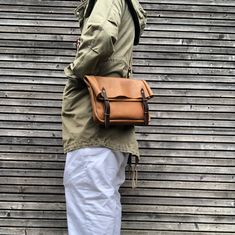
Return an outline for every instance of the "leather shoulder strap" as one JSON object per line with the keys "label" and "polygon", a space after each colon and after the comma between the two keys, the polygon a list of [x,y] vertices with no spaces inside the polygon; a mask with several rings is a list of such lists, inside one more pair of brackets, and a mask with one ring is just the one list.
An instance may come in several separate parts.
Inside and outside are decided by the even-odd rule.
{"label": "leather shoulder strap", "polygon": [[135,28],[135,34],[134,45],[138,45],[140,36],[140,27],[138,17],[133,5],[131,1],[132,0],[126,0],[128,7],[133,19]]}
{"label": "leather shoulder strap", "polygon": [[96,0],[88,0],[88,3],[85,14],[85,18],[88,18],[90,15],[94,7]]}

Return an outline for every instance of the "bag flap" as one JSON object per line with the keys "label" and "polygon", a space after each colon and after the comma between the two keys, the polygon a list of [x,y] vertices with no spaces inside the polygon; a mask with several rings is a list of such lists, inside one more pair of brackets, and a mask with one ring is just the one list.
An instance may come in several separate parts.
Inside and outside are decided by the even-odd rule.
{"label": "bag flap", "polygon": [[90,86],[94,93],[97,98],[101,97],[101,92],[103,87],[104,88],[106,92],[107,97],[111,99],[114,98],[120,97],[137,99],[142,98],[141,91],[142,87],[144,89],[145,95],[148,100],[152,97],[153,97],[153,93],[145,80],[138,80],[126,78],[111,77],[93,76],[85,76],[85,78],[84,79],[88,86]]}

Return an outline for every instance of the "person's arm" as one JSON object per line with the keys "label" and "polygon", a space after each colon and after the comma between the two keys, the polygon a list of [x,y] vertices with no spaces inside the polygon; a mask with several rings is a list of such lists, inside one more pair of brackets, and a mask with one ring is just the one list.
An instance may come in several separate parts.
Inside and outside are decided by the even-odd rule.
{"label": "person's arm", "polygon": [[96,0],[96,2],[90,16],[85,24],[81,35],[80,42],[79,50],[77,51],[77,55],[74,61],[65,69],[65,73],[67,77],[82,78],[86,75],[94,74],[97,64],[100,60],[104,60],[111,56],[114,51],[114,45],[117,39],[118,35],[118,28],[120,24],[121,19],[123,10],[123,0]]}

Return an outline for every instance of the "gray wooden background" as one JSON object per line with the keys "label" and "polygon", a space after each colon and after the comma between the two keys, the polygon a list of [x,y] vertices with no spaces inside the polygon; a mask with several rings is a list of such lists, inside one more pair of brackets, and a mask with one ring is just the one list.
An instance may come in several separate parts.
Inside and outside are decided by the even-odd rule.
{"label": "gray wooden background", "polygon": [[[235,11],[235,0],[141,0],[149,16],[147,29],[141,41],[141,45],[135,48],[134,59],[134,70],[136,78],[144,78],[148,80],[156,96],[151,102],[152,120],[151,126],[144,128],[136,128],[142,155],[141,164],[139,168],[139,187],[135,190],[130,189],[130,180],[122,188],[123,216],[123,235],[226,235],[235,234]],[[79,32],[73,11],[78,1],[64,0],[0,0],[0,223],[0,235],[67,235],[63,185],[62,180],[65,159],[61,145],[61,122],[60,115],[62,91],[66,81],[62,70],[72,60],[75,53],[75,41]]]}

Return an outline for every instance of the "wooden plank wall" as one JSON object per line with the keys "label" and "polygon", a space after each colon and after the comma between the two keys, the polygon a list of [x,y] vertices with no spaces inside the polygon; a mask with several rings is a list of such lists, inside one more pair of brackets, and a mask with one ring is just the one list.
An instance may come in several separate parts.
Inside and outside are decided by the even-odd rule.
{"label": "wooden plank wall", "polygon": [[[141,45],[136,47],[134,55],[134,70],[137,78],[146,78],[150,83],[156,96],[151,102],[152,120],[151,126],[137,129],[142,156],[141,164],[139,168],[139,187],[132,191],[128,180],[122,188],[123,216],[123,234],[128,235],[137,234],[142,235],[226,235],[235,234],[235,69],[235,0],[141,0],[149,15],[148,26],[141,41]],[[78,1],[64,0],[0,0],[0,173],[0,235],[58,235],[67,234],[63,186],[62,182],[64,163],[64,157],[61,145],[61,122],[60,115],[62,90],[66,80],[63,74],[63,69],[73,58],[78,30],[73,10]]]}

